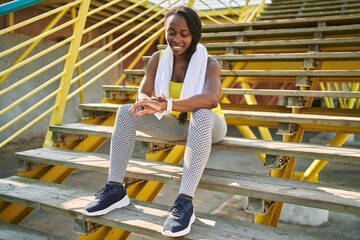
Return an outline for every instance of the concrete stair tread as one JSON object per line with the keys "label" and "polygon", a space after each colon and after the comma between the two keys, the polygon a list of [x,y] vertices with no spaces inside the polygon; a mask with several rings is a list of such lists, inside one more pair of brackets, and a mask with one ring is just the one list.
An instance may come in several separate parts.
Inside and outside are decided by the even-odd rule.
{"label": "concrete stair tread", "polygon": [[[225,150],[263,153],[272,155],[289,156],[295,156],[314,159],[322,159],[330,161],[343,162],[358,164],[360,163],[360,150],[358,149],[323,146],[313,144],[284,142],[276,141],[270,141],[255,139],[249,139],[237,137],[226,137],[220,142],[213,144],[213,148]],[[50,126],[49,129],[54,132],[62,134],[75,134],[88,136],[98,136],[110,138],[114,127],[89,124],[77,123],[72,124],[65,124],[61,126]],[[154,138],[140,132],[137,132],[136,138],[138,141],[151,142],[174,145],[185,145],[185,141],[167,141],[160,139]]]}
{"label": "concrete stair tread", "polygon": [[59,237],[32,229],[21,226],[20,225],[12,224],[0,221],[0,239],[9,240],[11,239],[16,240],[66,240],[63,238]]}
{"label": "concrete stair tread", "polygon": [[[215,191],[275,201],[279,201],[311,207],[319,208],[347,213],[360,215],[360,192],[351,191],[333,188],[325,185],[282,179],[214,169],[205,169],[199,185],[199,188]],[[107,174],[109,165],[109,156],[104,154],[78,152],[66,150],[47,148],[42,148],[16,153],[16,157],[22,161],[39,163],[49,165],[57,165],[84,170],[99,171]],[[126,176],[132,178],[154,181],[163,183],[180,185],[182,167],[159,162],[131,159],[128,166]]]}
{"label": "concrete stair tread", "polygon": [[[84,207],[93,199],[92,194],[86,191],[72,188],[67,186],[14,176],[4,179],[0,179],[0,199],[40,209],[62,215],[71,216],[86,221],[111,227],[118,228],[158,239],[164,239],[161,233],[163,223],[167,215],[167,206],[151,203],[132,200],[130,205],[122,209],[115,210],[108,214],[97,217],[90,217],[84,216],[81,212]],[[246,239],[250,238],[263,239],[316,239],[306,234],[282,230],[275,228],[252,224],[247,222],[236,221],[227,219],[213,215],[205,214],[197,212],[197,219],[193,225],[191,233],[182,239],[198,239],[202,238],[209,239]]]}
{"label": "concrete stair tread", "polygon": [[[346,98],[360,98],[360,92],[340,91],[328,91],[306,90],[295,90],[273,89],[252,89],[230,88],[222,88],[222,93],[232,95],[230,94],[239,95],[249,94],[251,95],[274,96],[293,96],[300,97],[298,96],[307,97],[323,97]],[[109,85],[103,85],[103,89],[107,92],[137,92],[139,87],[137,86],[131,86]]]}

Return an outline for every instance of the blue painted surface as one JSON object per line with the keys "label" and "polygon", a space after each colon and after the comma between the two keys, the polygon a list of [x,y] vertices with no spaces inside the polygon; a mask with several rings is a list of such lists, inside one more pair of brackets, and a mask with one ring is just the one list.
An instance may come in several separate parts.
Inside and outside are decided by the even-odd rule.
{"label": "blue painted surface", "polygon": [[13,1],[3,4],[0,5],[0,16],[19,10],[44,1],[45,0],[13,0]]}

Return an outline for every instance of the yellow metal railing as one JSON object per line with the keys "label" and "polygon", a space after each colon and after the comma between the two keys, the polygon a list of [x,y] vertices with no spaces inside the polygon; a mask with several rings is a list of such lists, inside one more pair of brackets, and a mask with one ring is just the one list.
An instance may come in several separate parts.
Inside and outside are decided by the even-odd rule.
{"label": "yellow metal railing", "polygon": [[[51,112],[50,124],[61,124],[66,107],[66,103],[75,96],[79,95],[80,103],[84,102],[85,96],[84,92],[91,85],[101,80],[114,69],[118,68],[129,56],[138,55],[130,65],[132,69],[141,58],[139,51],[146,52],[161,35],[163,31],[163,21],[154,21],[158,17],[162,17],[167,9],[160,7],[169,2],[165,0],[157,4],[151,4],[147,0],[135,1],[132,5],[113,14],[104,14],[103,12],[116,6],[122,0],[113,0],[103,4],[97,4],[96,1],[83,0],[71,2],[19,23],[13,24],[16,14],[9,14],[8,28],[0,30],[0,36],[4,37],[20,33],[36,24],[40,25],[45,22],[49,22],[45,28],[35,36],[24,40],[0,53],[0,58],[12,63],[0,69],[0,94],[3,104],[9,96],[16,96],[12,102],[0,109],[0,117],[4,117],[9,120],[0,127],[1,136],[0,141],[0,148],[38,123],[44,121]],[[216,23],[221,23],[213,17],[222,18],[221,22],[233,23],[240,19],[243,10],[241,5],[235,1],[235,8],[221,0],[215,1],[224,8],[217,10],[212,8],[207,1],[189,1],[188,5],[193,6],[200,2],[209,9],[197,10],[205,19],[211,19]],[[148,6],[146,10],[110,29],[113,21],[139,6]],[[18,73],[35,63],[39,65],[25,76],[18,78]],[[62,34],[66,32],[65,37],[41,50],[48,40]],[[34,103],[19,114],[14,114],[15,110],[30,101]],[[58,51],[64,51],[63,55],[51,60],[49,56]],[[49,146],[51,142],[51,133],[47,132],[45,146]],[[125,76],[121,74],[114,83],[121,84]],[[87,19],[96,16],[99,20],[92,24]],[[136,21],[140,23],[126,31],[122,30],[130,25],[134,25]],[[129,39],[132,35],[136,36],[124,44],[119,44],[126,39]],[[40,99],[35,98],[47,91],[46,96]],[[246,1],[244,6],[250,6],[252,1]],[[105,56],[99,60],[94,60],[101,54]],[[28,86],[34,82],[40,82],[35,86]],[[149,27],[145,27],[151,22],[157,22]],[[31,120],[30,113],[37,116]],[[136,41],[141,43],[133,47]],[[144,20],[150,13],[155,13]],[[15,94],[21,89],[22,94]],[[172,4],[182,3],[180,0]],[[145,31],[138,31],[141,27]],[[84,4],[89,6],[84,8]],[[25,93],[24,89],[29,89]]]}

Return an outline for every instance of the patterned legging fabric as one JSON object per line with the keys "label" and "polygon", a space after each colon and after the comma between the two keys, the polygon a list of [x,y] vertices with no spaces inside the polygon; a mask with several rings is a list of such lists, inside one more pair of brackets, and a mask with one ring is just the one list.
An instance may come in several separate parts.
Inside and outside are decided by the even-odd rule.
{"label": "patterned legging fabric", "polygon": [[117,115],[113,134],[111,139],[110,158],[110,163],[108,181],[123,183],[128,162],[134,151],[136,130],[140,131],[154,137],[170,141],[187,140],[183,164],[183,174],[179,193],[193,197],[198,184],[210,155],[212,143],[220,141],[225,137],[227,129],[226,121],[217,115],[212,110],[206,109],[199,109],[192,112],[190,120],[184,124],[179,124],[177,118],[171,114],[165,115],[160,121],[153,115],[146,115],[139,117],[132,117],[129,113],[128,109],[132,106],[130,103],[119,108]]}

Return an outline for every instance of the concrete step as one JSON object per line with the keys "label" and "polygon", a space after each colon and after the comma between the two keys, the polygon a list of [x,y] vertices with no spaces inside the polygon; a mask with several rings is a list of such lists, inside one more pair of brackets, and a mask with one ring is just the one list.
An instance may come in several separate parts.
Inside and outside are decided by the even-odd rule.
{"label": "concrete step", "polygon": [[[313,159],[320,159],[338,162],[345,162],[355,164],[360,164],[360,150],[351,148],[333,147],[311,144],[261,140],[257,139],[251,139],[236,137],[225,137],[223,140],[217,143],[213,144],[213,148],[217,149],[234,151],[264,153],[269,155],[282,156],[292,156]],[[66,135],[78,135],[82,140],[84,136],[98,136],[108,138],[112,136],[113,127],[89,124],[77,123],[67,124],[59,126],[50,126],[49,129],[55,133],[55,141],[66,141]],[[140,132],[137,132],[136,139],[138,141],[170,145],[185,145],[185,141],[167,141],[149,136]]]}
{"label": "concrete step", "polygon": [[[93,200],[92,193],[58,184],[50,183],[27,178],[17,177],[12,177],[4,179],[0,179],[0,200],[9,201],[19,204],[47,211],[61,215],[71,216],[77,219],[77,223],[89,223],[108,226],[121,229],[157,239],[165,239],[161,234],[162,226],[167,215],[167,206],[151,203],[138,201],[131,199],[131,205],[124,208],[115,210],[108,214],[97,217],[91,217],[85,216],[80,212],[89,202]],[[281,230],[276,228],[246,223],[202,213],[196,211],[197,219],[193,225],[191,233],[182,239],[215,239],[219,240],[224,239],[247,239],[251,238],[262,239],[316,239],[306,234]],[[85,233],[89,229],[81,229]]]}
{"label": "concrete step", "polygon": [[49,234],[37,231],[37,230],[32,229],[21,226],[20,225],[12,224],[0,221],[0,239],[5,240],[64,240],[66,239],[62,238]]}

